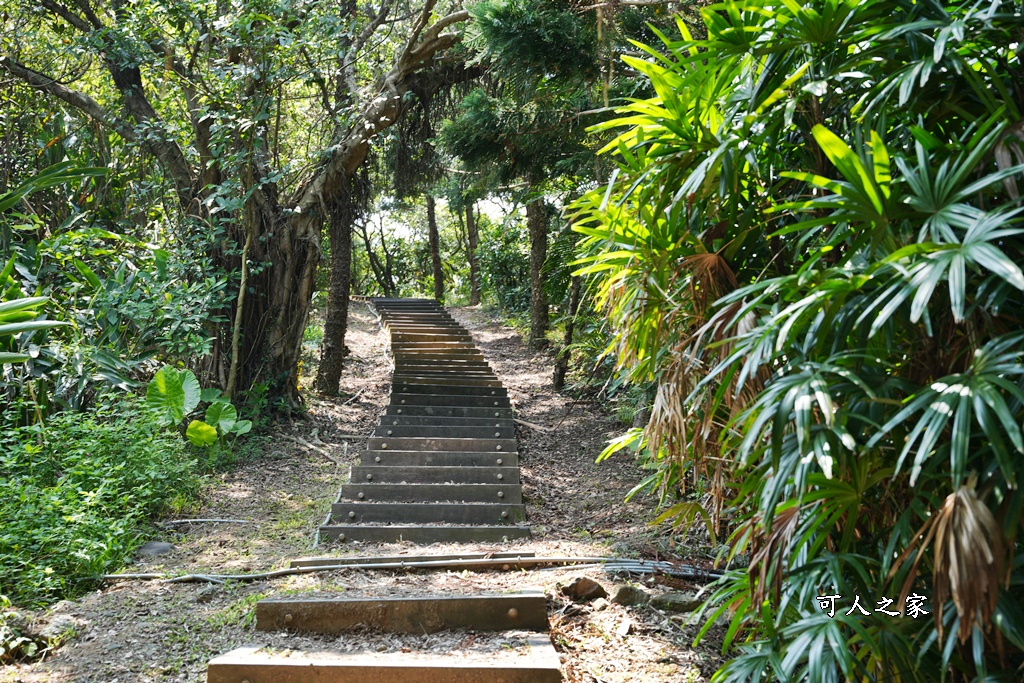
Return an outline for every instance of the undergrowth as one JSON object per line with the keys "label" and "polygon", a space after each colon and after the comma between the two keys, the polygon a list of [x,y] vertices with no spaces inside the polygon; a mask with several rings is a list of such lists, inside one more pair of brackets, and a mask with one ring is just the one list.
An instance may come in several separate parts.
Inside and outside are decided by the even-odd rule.
{"label": "undergrowth", "polygon": [[121,565],[142,540],[142,522],[167,507],[187,505],[198,492],[200,477],[189,448],[179,436],[159,427],[138,399],[126,398],[101,407],[94,413],[59,413],[42,424],[0,432],[0,581],[0,593],[22,606],[38,606],[79,595],[94,585],[98,576]]}

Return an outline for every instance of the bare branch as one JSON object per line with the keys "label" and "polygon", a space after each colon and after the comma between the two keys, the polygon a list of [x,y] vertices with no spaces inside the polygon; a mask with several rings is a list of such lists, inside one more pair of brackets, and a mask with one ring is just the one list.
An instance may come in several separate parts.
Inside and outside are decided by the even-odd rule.
{"label": "bare branch", "polygon": [[31,86],[56,97],[86,114],[90,118],[99,123],[111,127],[121,135],[124,139],[134,141],[137,137],[133,128],[125,121],[111,115],[101,105],[88,95],[79,91],[73,90],[38,72],[5,56],[0,56],[0,66],[19,79]]}

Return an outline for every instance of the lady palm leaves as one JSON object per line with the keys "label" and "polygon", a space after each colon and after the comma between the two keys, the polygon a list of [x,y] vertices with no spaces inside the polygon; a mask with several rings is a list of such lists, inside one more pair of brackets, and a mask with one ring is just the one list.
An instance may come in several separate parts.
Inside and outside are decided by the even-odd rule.
{"label": "lady palm leaves", "polygon": [[[711,599],[717,614],[733,615],[726,641],[742,648],[714,680],[927,680],[942,668],[988,676],[1005,662],[992,652],[993,625],[1024,662],[1024,609],[1005,592],[1006,578],[1024,584],[1024,558],[1011,565],[1007,556],[1024,529],[1019,481],[1024,471],[1024,209],[1019,202],[1021,118],[1005,64],[1020,59],[1009,45],[1020,30],[1019,3],[986,0],[973,3],[836,0],[730,0],[704,9],[707,40],[664,38],[665,50],[643,49],[652,59],[628,63],[649,78],[658,97],[622,106],[621,117],[594,132],[622,131],[604,147],[619,167],[609,187],[577,203],[583,271],[591,273],[614,330],[611,348],[630,380],[656,384],[658,401],[650,425],[613,445],[652,449],[653,480],[668,484],[685,472],[713,472],[735,513],[730,556],[751,551],[750,573],[731,573]],[[824,590],[874,600],[912,590],[931,594],[940,621],[823,615],[814,600]],[[689,520],[699,516],[688,502],[668,508]]]}

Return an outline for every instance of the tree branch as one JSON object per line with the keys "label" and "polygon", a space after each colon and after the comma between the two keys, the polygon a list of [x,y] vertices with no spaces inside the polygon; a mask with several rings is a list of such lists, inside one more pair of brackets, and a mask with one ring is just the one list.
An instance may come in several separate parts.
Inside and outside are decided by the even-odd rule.
{"label": "tree branch", "polygon": [[380,9],[376,15],[367,26],[353,42],[350,51],[353,55],[359,53],[375,32],[384,22],[390,12],[392,3],[387,0],[382,0]]}
{"label": "tree branch", "polygon": [[468,11],[462,10],[443,17],[424,31],[424,26],[437,0],[428,0],[417,22],[417,28],[390,71],[378,81],[375,90],[378,94],[361,108],[361,115],[340,142],[326,151],[326,160],[313,178],[298,189],[293,207],[300,213],[316,211],[321,204],[330,201],[343,185],[343,177],[354,172],[366,157],[372,138],[395,122],[402,113],[402,97],[410,88],[412,75],[424,65],[430,62],[439,51],[446,49],[459,41],[461,36],[457,33],[442,33],[443,29],[469,19]]}
{"label": "tree branch", "polygon": [[69,9],[51,0],[40,0],[40,5],[46,9],[62,18],[75,28],[83,32],[90,32],[93,28],[86,20],[70,11]]}
{"label": "tree branch", "polygon": [[111,115],[101,105],[88,95],[79,91],[73,90],[38,72],[5,56],[0,56],[0,66],[17,78],[29,85],[53,96],[76,108],[98,123],[111,127],[123,138],[130,141],[134,141],[138,138],[133,128],[125,121]]}

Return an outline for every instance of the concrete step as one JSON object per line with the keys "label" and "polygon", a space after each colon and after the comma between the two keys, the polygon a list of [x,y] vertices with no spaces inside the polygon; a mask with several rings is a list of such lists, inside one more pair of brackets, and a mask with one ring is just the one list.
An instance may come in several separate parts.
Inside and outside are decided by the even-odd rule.
{"label": "concrete step", "polygon": [[391,336],[392,344],[419,343],[433,342],[442,343],[462,343],[464,342],[473,343],[468,333],[460,333],[455,331],[443,332],[428,332],[406,331],[391,329]]}
{"label": "concrete step", "polygon": [[517,444],[514,434],[507,438],[455,438],[433,437],[379,437],[373,436],[368,439],[368,450],[380,450],[439,451],[516,452]]}
{"label": "concrete step", "polygon": [[378,450],[368,451],[361,457],[362,466],[382,465],[387,466],[437,466],[470,468],[475,467],[499,467],[504,466],[519,467],[518,453],[433,451],[435,452]]}
{"label": "concrete step", "polygon": [[336,635],[359,628],[377,629],[387,633],[434,633],[445,630],[466,629],[477,631],[499,631],[514,630],[545,631],[548,626],[545,594],[538,592],[501,595],[440,595],[376,598],[269,598],[256,602],[256,631],[287,630],[291,632]]}
{"label": "concrete step", "polygon": [[502,656],[487,655],[465,656],[456,659],[441,655],[410,653],[380,654],[382,655],[285,652],[253,646],[236,649],[210,661],[208,666],[207,683],[378,683],[555,683],[561,682],[560,660],[548,637],[539,635],[531,638],[527,654],[507,653]]}
{"label": "concrete step", "polygon": [[482,525],[478,526],[418,525],[353,525],[331,524],[320,527],[320,537],[326,540],[351,541],[382,543],[397,542],[408,542],[421,544],[438,543],[480,543],[489,542],[498,543],[530,538],[530,529],[525,526]]}
{"label": "concrete step", "polygon": [[383,465],[372,462],[351,468],[351,483],[367,482],[382,483],[415,483],[496,484],[500,483],[519,484],[519,468],[515,466],[483,466],[479,467],[457,466],[435,466],[431,465],[409,466]]}
{"label": "concrete step", "polygon": [[487,503],[522,504],[521,487],[517,484],[430,484],[353,483],[343,485],[341,489],[341,500],[375,502],[474,502]]}
{"label": "concrete step", "polygon": [[421,438],[435,437],[443,438],[498,439],[507,439],[515,437],[514,429],[490,426],[479,427],[475,426],[437,426],[415,425],[409,426],[379,425],[371,435],[375,437],[398,437]]}
{"label": "concrete step", "polygon": [[491,367],[486,363],[461,362],[455,361],[444,362],[406,361],[396,362],[396,372],[409,374],[450,376],[454,373],[464,373],[468,375],[484,374],[492,377],[496,375]]}
{"label": "concrete step", "polygon": [[511,404],[507,396],[489,396],[483,397],[452,394],[432,394],[398,393],[393,392],[391,396],[391,405],[466,407],[484,408],[488,407],[499,408],[510,408]]}
{"label": "concrete step", "polygon": [[521,505],[509,505],[485,503],[456,504],[434,503],[377,503],[345,502],[332,505],[332,522],[343,524],[374,523],[417,524],[512,524],[525,520],[525,507]]}
{"label": "concrete step", "polygon": [[458,374],[451,374],[446,377],[437,376],[430,377],[401,373],[395,372],[392,382],[392,390],[404,393],[489,396],[507,396],[507,391],[498,379],[491,377],[472,378],[466,375]]}
{"label": "concrete step", "polygon": [[[361,556],[343,555],[339,556],[323,556],[299,558],[294,559],[289,562],[289,567],[304,567],[358,564],[380,564],[405,562],[410,560],[410,555],[376,556]],[[498,551],[486,553],[434,554],[427,556],[431,561],[442,562],[453,560],[463,561],[505,559],[516,560],[535,557],[535,552],[515,550],[517,551]],[[482,567],[491,565],[478,565]]]}
{"label": "concrete step", "polygon": [[446,417],[496,418],[513,419],[513,413],[510,407],[503,408],[499,407],[482,408],[476,407],[453,406],[415,405],[397,405],[391,404],[386,407],[385,415],[429,416]]}
{"label": "concrete step", "polygon": [[404,426],[418,425],[425,426],[453,426],[514,428],[514,420],[507,418],[479,418],[391,415],[382,415],[379,425]]}

